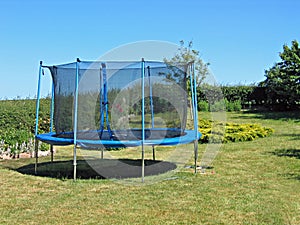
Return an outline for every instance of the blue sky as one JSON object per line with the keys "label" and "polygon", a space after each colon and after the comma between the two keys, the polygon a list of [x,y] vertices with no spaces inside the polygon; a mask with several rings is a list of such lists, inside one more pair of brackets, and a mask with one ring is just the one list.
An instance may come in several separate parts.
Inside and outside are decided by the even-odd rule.
{"label": "blue sky", "polygon": [[[69,0],[26,0],[1,0],[0,5],[0,99],[34,97],[36,93],[39,60],[48,65],[59,64],[73,61],[78,57],[84,60],[95,60],[108,51],[121,45],[138,41],[149,40],[165,41],[179,44],[180,40],[193,41],[195,49],[200,51],[201,58],[205,61],[211,63],[210,68],[218,82],[222,84],[247,84],[264,80],[264,71],[280,60],[278,54],[282,49],[283,44],[290,45],[292,40],[299,40],[300,33],[299,24],[300,1],[296,0],[175,0],[129,0],[125,1],[119,0],[102,1],[98,0],[73,1]],[[43,95],[49,94],[50,84],[48,74],[43,79]]]}

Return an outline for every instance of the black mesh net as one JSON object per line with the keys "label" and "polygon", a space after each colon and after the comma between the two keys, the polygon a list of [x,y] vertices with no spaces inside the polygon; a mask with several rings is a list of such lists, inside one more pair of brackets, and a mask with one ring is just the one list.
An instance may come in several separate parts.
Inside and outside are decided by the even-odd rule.
{"label": "black mesh net", "polygon": [[144,91],[144,108],[145,128],[147,132],[146,138],[163,138],[173,136],[177,136],[184,132],[186,125],[188,109],[187,87],[187,65],[168,65],[162,62],[87,62],[83,62],[73,63],[49,67],[53,78],[55,91],[54,96],[55,107],[54,114],[54,124],[57,137],[72,137],[74,130],[75,107],[74,106],[76,90],[76,63],[78,66],[78,82],[77,129],[78,138],[87,139],[117,139],[122,140],[139,139],[141,136],[142,120],[142,110],[143,93]]}

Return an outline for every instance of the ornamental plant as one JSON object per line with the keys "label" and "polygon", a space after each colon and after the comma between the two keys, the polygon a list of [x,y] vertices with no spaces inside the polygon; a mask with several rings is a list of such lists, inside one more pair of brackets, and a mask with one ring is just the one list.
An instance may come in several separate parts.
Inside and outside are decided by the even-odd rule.
{"label": "ornamental plant", "polygon": [[272,134],[274,130],[270,128],[264,127],[258,124],[240,124],[232,123],[214,122],[210,120],[205,120],[201,119],[203,120],[199,120],[199,130],[202,134],[200,141],[200,143],[226,143],[233,142],[252,141],[258,138],[266,137]]}

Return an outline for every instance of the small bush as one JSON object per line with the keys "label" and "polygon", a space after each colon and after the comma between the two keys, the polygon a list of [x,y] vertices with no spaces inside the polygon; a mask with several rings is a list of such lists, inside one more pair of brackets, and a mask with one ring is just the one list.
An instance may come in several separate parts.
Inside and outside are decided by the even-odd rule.
{"label": "small bush", "polygon": [[208,112],[209,110],[209,106],[208,102],[201,100],[198,104],[198,110],[204,112]]}
{"label": "small bush", "polygon": [[241,111],[242,107],[241,102],[242,101],[238,100],[231,102],[227,100],[225,100],[226,106],[226,111],[231,112],[237,111]]}
{"label": "small bush", "polygon": [[216,112],[225,111],[226,109],[226,104],[224,100],[219,100],[221,101],[217,101],[212,104],[210,104],[210,111],[212,112]]}

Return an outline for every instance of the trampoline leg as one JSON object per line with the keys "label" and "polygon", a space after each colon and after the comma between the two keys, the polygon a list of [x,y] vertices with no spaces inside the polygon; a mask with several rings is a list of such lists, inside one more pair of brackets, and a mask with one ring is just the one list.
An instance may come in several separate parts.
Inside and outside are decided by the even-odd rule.
{"label": "trampoline leg", "polygon": [[37,174],[37,170],[38,158],[38,150],[39,142],[36,138],[35,140],[35,174]]}
{"label": "trampoline leg", "polygon": [[145,171],[145,167],[144,152],[144,146],[142,143],[142,183],[144,183],[144,177]]}
{"label": "trampoline leg", "polygon": [[53,153],[54,155],[53,149],[53,145],[51,143],[50,147],[51,159],[51,164],[53,161]]}
{"label": "trampoline leg", "polygon": [[101,159],[105,158],[104,157],[104,149],[102,147],[101,152]]}
{"label": "trampoline leg", "polygon": [[76,176],[77,168],[77,161],[76,152],[77,148],[76,150],[76,145],[74,145],[74,152],[73,167],[73,180],[76,181],[76,177],[77,175]]}
{"label": "trampoline leg", "polygon": [[77,167],[76,169],[77,166],[78,165],[74,164],[74,169],[73,180],[76,181],[76,173]]}
{"label": "trampoline leg", "polygon": [[152,146],[153,156],[153,160],[155,160],[155,148],[156,147]]}
{"label": "trampoline leg", "polygon": [[195,140],[194,143],[194,160],[195,158],[194,165],[195,169],[194,170],[195,175],[197,172],[197,168],[198,154],[198,140]]}

